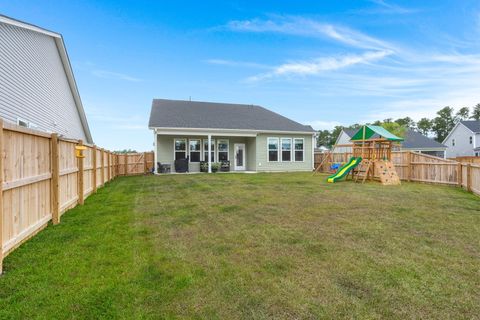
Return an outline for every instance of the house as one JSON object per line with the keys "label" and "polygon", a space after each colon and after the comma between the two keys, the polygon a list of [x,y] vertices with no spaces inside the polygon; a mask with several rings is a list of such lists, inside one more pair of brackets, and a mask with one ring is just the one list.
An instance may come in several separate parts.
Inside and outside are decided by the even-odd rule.
{"label": "house", "polygon": [[453,158],[461,156],[480,156],[480,120],[470,120],[466,121],[459,121],[450,132],[445,139],[443,143],[448,146],[446,154],[447,158]]}
{"label": "house", "polygon": [[[400,142],[400,150],[403,150],[417,152],[432,155],[443,158],[445,157],[445,151],[448,147],[416,131],[412,130],[407,130],[404,137],[404,141]],[[343,129],[337,138],[335,145],[340,145],[337,147],[335,147],[334,152],[339,153],[348,153],[352,152],[352,148],[346,145],[352,144],[350,140],[359,129]]]}
{"label": "house", "polygon": [[90,131],[62,36],[57,33],[4,16],[0,15],[0,117],[7,121],[23,126],[49,132],[55,132],[62,136],[75,139],[81,139],[89,143],[93,143]]}
{"label": "house", "polygon": [[200,171],[200,162],[206,162],[210,173],[213,163],[229,164],[230,171],[250,171],[254,172],[269,171],[313,171],[313,153],[315,142],[315,132],[310,126],[306,126],[259,106],[250,105],[189,101],[154,99],[152,105],[149,123],[149,127],[154,133],[154,145],[155,163],[170,164],[173,172],[175,160],[180,161],[188,158],[188,169],[191,173]]}

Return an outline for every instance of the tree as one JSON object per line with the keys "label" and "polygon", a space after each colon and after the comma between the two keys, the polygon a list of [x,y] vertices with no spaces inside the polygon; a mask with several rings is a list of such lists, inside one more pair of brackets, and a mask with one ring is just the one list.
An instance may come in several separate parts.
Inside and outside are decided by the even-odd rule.
{"label": "tree", "polygon": [[415,122],[410,117],[406,117],[404,118],[400,118],[395,120],[395,122],[401,126],[404,126],[405,128],[414,129],[416,126]]}
{"label": "tree", "polygon": [[473,109],[472,114],[470,118],[476,120],[480,120],[480,103],[478,103]]}
{"label": "tree", "polygon": [[433,120],[432,129],[436,136],[436,140],[439,142],[442,142],[453,128],[455,124],[455,118],[453,115],[454,109],[448,106],[443,108],[437,112],[437,116]]}
{"label": "tree", "polygon": [[117,150],[113,152],[115,153],[122,154],[133,153],[137,153],[137,151],[132,149],[124,149],[122,150]]}
{"label": "tree", "polygon": [[428,135],[428,134],[432,129],[432,122],[430,119],[426,118],[421,118],[417,123],[417,127],[418,131],[424,135]]}
{"label": "tree", "polygon": [[458,110],[455,117],[456,119],[456,121],[461,121],[465,120],[469,118],[469,115],[470,111],[468,107],[462,107],[462,108]]}
{"label": "tree", "polygon": [[321,130],[319,131],[318,132],[317,143],[317,147],[322,147],[320,146],[329,147],[331,146],[331,134],[329,130]]}
{"label": "tree", "polygon": [[391,133],[399,137],[405,137],[406,127],[401,125],[396,122],[385,122],[381,124],[382,127]]}

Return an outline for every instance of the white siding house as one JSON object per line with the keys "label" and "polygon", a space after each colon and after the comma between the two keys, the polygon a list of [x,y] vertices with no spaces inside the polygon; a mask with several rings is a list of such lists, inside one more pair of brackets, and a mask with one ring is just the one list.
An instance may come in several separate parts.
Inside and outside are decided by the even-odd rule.
{"label": "white siding house", "polygon": [[452,158],[462,156],[480,156],[480,120],[472,120],[470,121],[461,121],[456,124],[449,134],[445,139],[443,143],[448,146],[447,153],[447,158]]}
{"label": "white siding house", "polygon": [[0,117],[6,121],[48,132],[56,132],[60,135],[70,138],[81,139],[89,143],[93,143],[87,121],[63,40],[61,35],[11,18],[0,15]]}

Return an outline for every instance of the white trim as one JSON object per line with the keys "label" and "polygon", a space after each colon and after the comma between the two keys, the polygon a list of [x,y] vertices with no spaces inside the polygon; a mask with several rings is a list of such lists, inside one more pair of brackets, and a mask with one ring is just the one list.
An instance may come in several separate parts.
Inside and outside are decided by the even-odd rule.
{"label": "white trim", "polygon": [[[267,162],[271,162],[273,163],[280,162],[280,153],[279,155],[280,149],[280,138],[278,137],[267,137],[267,144],[266,142],[267,148]],[[270,161],[269,156],[270,149],[269,148],[269,139],[276,139],[277,141],[277,160],[275,161]]]}
{"label": "white trim", "polygon": [[[246,169],[246,144],[244,143],[234,143],[234,171],[245,171]],[[237,146],[242,146],[243,151],[242,156],[242,162],[243,166],[237,166],[237,158],[236,154]]]}
{"label": "white trim", "polygon": [[3,23],[12,25],[21,28],[27,29],[33,31],[53,37],[57,38],[61,38],[61,35],[52,31],[24,22],[19,20],[8,17],[0,14],[0,22]]}
{"label": "white trim", "polygon": [[230,134],[231,136],[235,136],[237,132],[239,136],[254,137],[260,133],[270,133],[299,135],[301,134],[306,135],[310,135],[315,134],[315,132],[309,131],[293,131],[271,130],[261,130],[239,129],[203,128],[186,128],[164,127],[150,127],[149,125],[149,129],[165,130],[165,132],[175,132],[176,135],[179,132],[184,132],[185,134],[189,134],[196,133],[200,135],[207,135],[208,132],[214,136],[219,136],[223,132]]}
{"label": "white trim", "polygon": [[[303,138],[292,138],[293,140],[293,156],[292,161],[300,163],[305,162],[305,139]],[[295,140],[302,140],[302,161],[296,161],[295,158],[295,151],[296,153],[295,144]],[[312,141],[313,143],[313,140]]]}
{"label": "white trim", "polygon": [[[280,162],[292,162],[292,138],[290,137],[281,137],[280,140],[280,153],[281,157]],[[282,140],[288,140],[286,139],[290,140],[290,160],[286,161],[283,160],[283,144]]]}
{"label": "white trim", "polygon": [[211,165],[212,161],[211,152],[211,147],[212,143],[211,139],[211,135],[208,135],[207,143],[208,149],[208,173],[211,173],[212,171]]}
{"label": "white trim", "polygon": [[156,130],[154,130],[154,173],[158,173],[157,171],[158,167],[157,169],[158,156],[157,153],[158,152],[157,148],[157,144],[158,136],[156,132]]}

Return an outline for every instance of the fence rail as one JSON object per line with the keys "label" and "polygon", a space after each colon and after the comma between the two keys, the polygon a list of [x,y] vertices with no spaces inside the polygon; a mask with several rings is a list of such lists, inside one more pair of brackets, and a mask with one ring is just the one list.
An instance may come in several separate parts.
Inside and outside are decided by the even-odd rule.
{"label": "fence rail", "polygon": [[[455,160],[445,159],[419,153],[408,151],[394,151],[392,154],[392,161],[394,164],[398,175],[401,180],[428,183],[449,185],[461,187],[480,196],[480,164],[460,162]],[[321,165],[320,172],[328,172],[332,163],[342,163],[347,162],[352,155],[351,153],[315,153],[315,168]]]}
{"label": "fence rail", "polygon": [[[60,138],[55,134],[50,134],[6,123],[0,119],[0,275],[2,272],[3,258],[25,241],[36,234],[47,225],[50,220],[55,224],[60,223],[61,217],[67,210],[83,203],[86,198],[109,181],[120,175],[143,174],[150,171],[153,166],[153,152],[122,155],[113,153],[93,145],[88,145],[80,141]],[[84,158],[76,158],[75,147],[83,144],[86,148],[83,152]]]}

